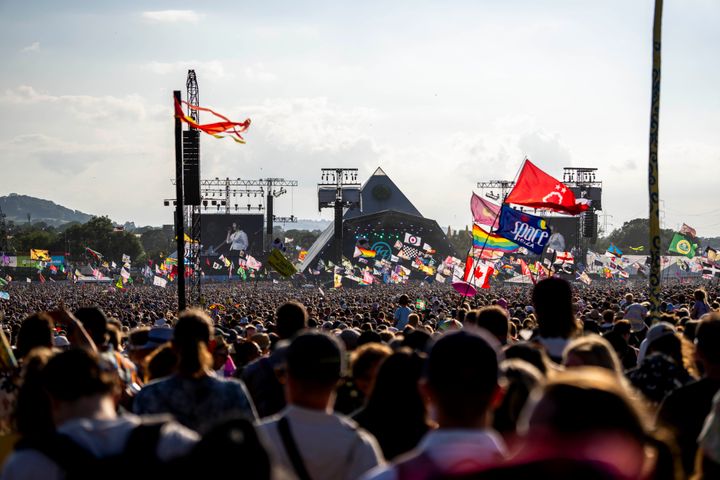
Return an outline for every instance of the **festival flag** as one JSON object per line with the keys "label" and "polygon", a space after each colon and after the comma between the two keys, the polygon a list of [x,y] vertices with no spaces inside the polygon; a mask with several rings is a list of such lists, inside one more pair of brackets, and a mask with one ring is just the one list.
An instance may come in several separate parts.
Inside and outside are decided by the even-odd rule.
{"label": "festival flag", "polygon": [[703,278],[710,279],[716,278],[720,278],[720,269],[713,264],[706,262],[702,262],[702,272]]}
{"label": "festival flag", "polygon": [[691,227],[684,223],[680,229],[681,234],[695,238],[697,237],[697,233],[695,229]]}
{"label": "festival flag", "polygon": [[719,257],[718,256],[717,250],[714,249],[708,246],[709,247],[706,247],[705,255],[708,261],[713,262],[714,262],[718,261]]}
{"label": "festival flag", "polygon": [[409,233],[405,233],[404,239],[404,243],[414,246],[420,247],[422,245],[422,241],[421,237],[413,235]]}
{"label": "festival flag", "polygon": [[47,261],[51,261],[51,258],[48,250],[34,249],[30,249],[30,259],[33,260]]}
{"label": "festival flag", "polygon": [[363,274],[363,281],[364,283],[369,285],[373,283],[375,280],[371,272],[366,270]]}
{"label": "festival flag", "polygon": [[577,201],[574,194],[566,185],[544,172],[526,159],[515,186],[506,199],[506,203],[525,206],[540,209],[548,209],[573,215],[577,215],[588,209],[588,205]]}
{"label": "festival flag", "polygon": [[555,257],[555,263],[563,263],[574,264],[574,257],[571,252],[556,252]]}
{"label": "festival flag", "polygon": [[499,235],[487,232],[478,225],[474,223],[472,232],[473,238],[473,246],[475,249],[496,250],[508,253],[516,251],[519,246],[511,241]]}
{"label": "festival flag", "polygon": [[337,289],[342,288],[342,275],[335,273],[334,276],[334,286],[333,288]]}
{"label": "festival flag", "polygon": [[424,243],[422,248],[423,248],[424,251],[429,254],[433,254],[436,253],[436,250],[432,248],[432,246],[427,243]]}
{"label": "festival flag", "polygon": [[623,253],[617,246],[611,244],[608,248],[606,252],[606,256],[611,257],[622,257]]}
{"label": "festival flag", "polygon": [[4,278],[0,277],[0,287],[4,287],[10,282]]}
{"label": "festival flag", "polygon": [[26,277],[26,281],[27,283],[31,283],[32,282],[30,278],[28,277]]}
{"label": "festival flag", "polygon": [[495,269],[490,264],[472,257],[467,257],[463,279],[466,282],[478,288],[486,289],[490,287],[489,281]]}
{"label": "festival flag", "polygon": [[500,212],[500,206],[490,202],[482,198],[473,192],[471,199],[471,210],[474,221],[474,223],[490,227],[491,229],[496,226]]}
{"label": "festival flag", "polygon": [[258,261],[253,257],[249,255],[246,258],[246,264],[248,268],[254,270],[258,270],[262,267],[262,263]]}
{"label": "festival flag", "polygon": [[154,276],[153,281],[153,285],[158,286],[162,288],[165,288],[167,284],[167,280],[163,278],[158,276]]}
{"label": "festival flag", "polygon": [[356,246],[355,249],[353,257],[355,258],[359,257],[370,258],[375,258],[376,254],[376,251],[374,250]]}
{"label": "festival flag", "polygon": [[439,283],[445,283],[446,277],[443,276],[439,273],[437,273],[435,277],[435,281],[436,281]]}
{"label": "festival flag", "polygon": [[592,282],[591,278],[589,276],[586,272],[583,272],[578,275],[577,279],[583,283],[589,286]]}
{"label": "festival flag", "polygon": [[692,258],[695,256],[697,245],[693,242],[687,237],[679,233],[675,233],[668,249],[669,252],[679,253],[679,254],[687,256],[688,258]]}
{"label": "festival flag", "polygon": [[56,266],[54,265],[50,265],[49,269],[52,275],[53,274],[57,274],[57,270],[58,270]]}
{"label": "festival flag", "polygon": [[[217,138],[222,138],[228,136],[238,143],[244,144],[245,141],[241,134],[247,130],[250,126],[251,120],[247,119],[243,122],[233,122],[226,117],[210,109],[191,104],[185,101],[179,102],[176,99],[175,106],[175,116],[192,127],[204,132]],[[182,105],[186,106],[191,110],[207,112],[224,121],[206,124],[199,124],[192,118],[183,112]]]}
{"label": "festival flag", "polygon": [[644,251],[644,246],[640,246],[636,247],[629,246],[629,250],[630,249],[634,251],[639,252]]}
{"label": "festival flag", "polygon": [[120,272],[120,276],[123,278],[127,279],[130,277],[130,273],[126,270],[123,267]]}
{"label": "festival flag", "polygon": [[86,253],[90,254],[92,256],[97,260],[100,261],[103,257],[103,255],[101,253],[94,250],[88,247],[85,248]]}
{"label": "festival flag", "polygon": [[305,257],[307,256],[308,252],[307,250],[301,250],[298,255],[298,261],[300,262],[304,261]]}
{"label": "festival flag", "polygon": [[10,295],[9,292],[1,291],[0,292],[0,299],[8,300],[10,299]]}
{"label": "festival flag", "polygon": [[[505,238],[516,244],[521,245],[527,248],[535,254],[541,254],[549,239],[551,231],[546,222],[543,218],[513,209],[507,205],[502,205],[501,210],[499,224],[497,230],[494,234]],[[472,234],[475,235],[475,227]]]}
{"label": "festival flag", "polygon": [[222,268],[222,265],[216,262],[213,262],[212,267],[214,270],[218,270]]}

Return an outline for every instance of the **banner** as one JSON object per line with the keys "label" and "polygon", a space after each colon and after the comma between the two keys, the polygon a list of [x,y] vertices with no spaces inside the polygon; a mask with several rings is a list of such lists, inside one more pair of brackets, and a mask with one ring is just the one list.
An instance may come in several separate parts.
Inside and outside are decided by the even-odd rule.
{"label": "banner", "polygon": [[35,260],[46,261],[50,261],[51,258],[48,250],[35,249],[31,249],[30,252],[30,259]]}
{"label": "banner", "polygon": [[155,276],[153,281],[153,285],[165,288],[167,284],[167,280],[161,277],[157,276]]}
{"label": "banner", "polygon": [[501,209],[499,228],[495,233],[515,243],[523,246],[527,248],[535,254],[541,254],[548,241],[551,234],[551,230],[543,218],[513,209],[504,204]]}
{"label": "banner", "polygon": [[[298,271],[291,262],[286,259],[278,249],[273,249],[269,256],[268,255],[267,264],[275,270],[281,275],[286,278],[291,276]],[[248,264],[249,267],[249,261]]]}

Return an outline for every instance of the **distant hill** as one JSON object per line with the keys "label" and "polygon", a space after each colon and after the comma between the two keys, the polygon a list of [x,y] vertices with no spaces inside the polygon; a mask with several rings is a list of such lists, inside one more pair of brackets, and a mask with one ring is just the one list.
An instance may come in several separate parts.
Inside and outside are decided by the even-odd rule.
{"label": "distant hill", "polygon": [[93,216],[79,211],[66,208],[51,201],[29,196],[12,193],[8,195],[0,197],[0,207],[3,213],[7,216],[6,220],[15,222],[17,224],[28,222],[28,213],[32,223],[39,222],[44,222],[49,225],[58,226],[71,222],[76,222],[85,223],[91,219]]}

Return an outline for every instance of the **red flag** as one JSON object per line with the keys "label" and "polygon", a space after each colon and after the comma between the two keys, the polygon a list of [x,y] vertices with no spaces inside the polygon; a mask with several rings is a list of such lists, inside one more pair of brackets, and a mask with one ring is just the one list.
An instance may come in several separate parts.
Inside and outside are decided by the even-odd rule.
{"label": "red flag", "polygon": [[684,222],[680,230],[680,233],[684,235],[688,235],[692,237],[696,237],[697,233],[695,229],[687,225]]}
{"label": "red flag", "polygon": [[576,215],[588,209],[588,205],[577,202],[574,194],[566,185],[542,171],[527,159],[524,165],[514,188],[506,199],[506,203],[525,206],[540,209],[546,209]]}
{"label": "red flag", "polygon": [[500,206],[494,204],[481,198],[477,194],[473,193],[471,199],[471,210],[473,217],[475,223],[492,227],[496,226],[499,216]]}
{"label": "red flag", "polygon": [[46,281],[44,277],[41,273],[37,274],[39,275],[39,279],[41,283],[45,283],[45,281]]}
{"label": "red flag", "polygon": [[495,269],[491,265],[481,260],[476,260],[472,257],[467,257],[465,267],[464,277],[463,280],[468,283],[476,287],[485,289],[490,288],[489,281]]}

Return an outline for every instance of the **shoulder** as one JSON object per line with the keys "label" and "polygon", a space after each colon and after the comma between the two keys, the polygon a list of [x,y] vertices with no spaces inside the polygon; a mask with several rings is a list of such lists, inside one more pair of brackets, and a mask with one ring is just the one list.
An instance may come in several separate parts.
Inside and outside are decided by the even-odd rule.
{"label": "shoulder", "polygon": [[63,473],[57,464],[41,453],[35,450],[28,449],[13,452],[4,465],[1,476],[3,480],[47,480],[60,479],[64,477]]}
{"label": "shoulder", "polygon": [[361,478],[361,480],[395,480],[397,476],[396,468],[392,465],[385,466],[379,466],[372,469],[364,474]]}

